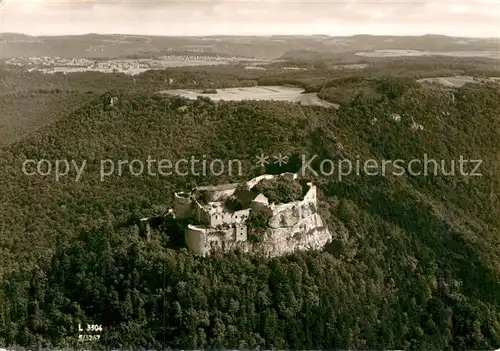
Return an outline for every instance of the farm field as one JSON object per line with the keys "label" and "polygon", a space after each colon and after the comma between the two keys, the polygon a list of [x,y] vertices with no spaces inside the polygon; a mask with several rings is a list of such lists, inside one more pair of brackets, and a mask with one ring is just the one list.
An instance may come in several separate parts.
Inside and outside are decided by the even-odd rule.
{"label": "farm field", "polygon": [[443,77],[423,78],[416,81],[422,83],[432,83],[442,85],[447,87],[451,87],[458,88],[463,86],[468,83],[478,83],[487,81],[498,82],[500,81],[500,77],[490,77],[481,79],[471,76],[455,76],[451,77]]}
{"label": "farm field", "polygon": [[310,105],[328,107],[333,107],[337,105],[318,98],[317,93],[311,93],[303,94],[304,89],[292,87],[278,86],[267,86],[265,87],[245,87],[235,88],[217,89],[217,93],[204,93],[203,90],[184,90],[180,89],[174,90],[168,90],[160,91],[160,93],[172,95],[179,95],[191,99],[195,99],[199,96],[206,96],[215,101],[220,100],[233,101],[256,100],[281,101],[286,101],[300,103],[304,105]]}

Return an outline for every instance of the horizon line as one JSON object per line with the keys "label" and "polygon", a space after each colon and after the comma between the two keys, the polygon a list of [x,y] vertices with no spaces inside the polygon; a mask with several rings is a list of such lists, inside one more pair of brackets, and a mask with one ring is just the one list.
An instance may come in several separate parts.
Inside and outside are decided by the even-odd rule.
{"label": "horizon line", "polygon": [[186,35],[178,35],[146,34],[116,33],[98,33],[92,32],[76,34],[38,34],[36,35],[19,32],[0,32],[0,35],[21,35],[31,37],[66,37],[71,36],[75,37],[80,36],[97,35],[104,36],[109,35],[114,36],[118,35],[125,36],[152,37],[166,37],[179,38],[183,37],[188,38],[207,37],[205,38],[214,37],[317,37],[319,36],[333,38],[364,36],[379,37],[413,37],[436,36],[451,38],[493,40],[500,40],[500,33],[498,37],[490,36],[492,37],[458,36],[453,36],[442,34],[435,34],[433,33],[408,35],[404,34],[371,34],[363,33],[348,35],[337,35],[339,36],[317,33],[319,34],[299,34],[301,33],[293,34],[244,34],[240,35],[234,34]]}

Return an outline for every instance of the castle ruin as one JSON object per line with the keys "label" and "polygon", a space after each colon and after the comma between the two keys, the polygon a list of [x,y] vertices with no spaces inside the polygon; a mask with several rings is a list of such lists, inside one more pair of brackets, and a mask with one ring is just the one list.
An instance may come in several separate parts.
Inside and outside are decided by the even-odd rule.
{"label": "castle ruin", "polygon": [[[263,241],[260,245],[267,255],[274,256],[289,252],[299,248],[308,249],[319,248],[331,240],[331,235],[317,212],[317,188],[312,182],[307,182],[307,189],[301,200],[280,204],[272,203],[261,193],[257,194],[251,189],[264,179],[283,178],[290,181],[297,181],[297,174],[285,173],[278,175],[263,175],[255,178],[243,184],[228,184],[213,186],[202,186],[194,189],[189,193],[181,192],[175,193],[172,215],[177,219],[192,219],[193,223],[187,225],[185,232],[185,240],[189,250],[198,255],[205,256],[217,251],[227,252],[236,249],[244,251],[253,251],[254,245],[248,241],[248,230],[247,221],[251,214],[259,211],[265,214],[269,219],[268,228]],[[228,207],[228,200],[235,200],[240,205],[236,209]]]}

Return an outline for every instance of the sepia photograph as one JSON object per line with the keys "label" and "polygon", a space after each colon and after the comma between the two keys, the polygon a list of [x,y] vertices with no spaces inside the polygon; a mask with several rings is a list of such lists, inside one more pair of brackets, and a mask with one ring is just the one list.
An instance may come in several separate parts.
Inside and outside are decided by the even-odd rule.
{"label": "sepia photograph", "polygon": [[500,0],[289,0],[135,0],[1,0],[0,5],[0,351],[81,350],[500,350]]}

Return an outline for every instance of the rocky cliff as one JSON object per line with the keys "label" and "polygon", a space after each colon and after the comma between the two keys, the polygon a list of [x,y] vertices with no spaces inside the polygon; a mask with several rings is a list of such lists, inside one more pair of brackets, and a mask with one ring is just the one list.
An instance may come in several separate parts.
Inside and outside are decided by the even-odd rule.
{"label": "rocky cliff", "polygon": [[320,250],[327,244],[332,241],[332,235],[321,217],[309,203],[299,207],[288,208],[274,215],[269,223],[269,227],[265,232],[262,243],[238,242],[232,242],[226,244],[223,251],[228,252],[237,249],[244,252],[257,254],[269,257],[275,257],[285,255],[296,251],[311,250]]}
{"label": "rocky cliff", "polygon": [[315,212],[304,218],[300,218],[292,226],[272,227],[267,230],[263,242],[259,244],[256,244],[255,251],[271,257],[284,255],[295,251],[310,250],[316,250],[321,249],[332,240],[332,235],[324,223],[320,215]]}

